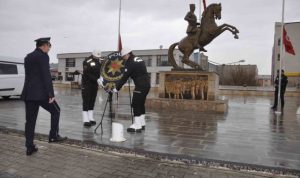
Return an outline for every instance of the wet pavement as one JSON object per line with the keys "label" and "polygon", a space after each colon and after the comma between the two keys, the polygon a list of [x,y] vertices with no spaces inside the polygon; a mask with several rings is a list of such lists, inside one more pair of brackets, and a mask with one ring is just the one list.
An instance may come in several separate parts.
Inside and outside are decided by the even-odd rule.
{"label": "wet pavement", "polygon": [[[56,97],[61,108],[60,134],[74,139],[81,140],[133,149],[172,154],[183,155],[208,159],[218,160],[288,169],[300,170],[300,115],[296,115],[297,108],[300,104],[300,97],[286,97],[286,106],[282,115],[276,115],[270,108],[272,101],[272,97],[250,97],[228,96],[221,96],[221,98],[229,99],[229,109],[227,114],[205,114],[193,112],[181,111],[176,111],[172,112],[149,110],[146,115],[147,130],[140,134],[131,134],[124,132],[127,141],[120,143],[114,143],[109,141],[111,133],[111,128],[110,119],[105,115],[102,135],[99,127],[97,134],[93,133],[95,126],[89,129],[82,126],[81,109],[81,92],[77,89],[56,89]],[[0,126],[12,129],[24,130],[25,117],[24,104],[21,100],[13,99],[7,101],[0,99]],[[119,103],[116,109],[116,120],[124,124],[125,130],[131,123],[128,91],[119,93]],[[36,133],[48,134],[50,127],[50,115],[42,109],[40,109],[36,129]],[[107,95],[106,93],[99,91],[97,96],[101,99],[96,103],[95,118],[99,122],[103,110]],[[150,94],[149,98],[155,96],[155,94]]]}
{"label": "wet pavement", "polygon": [[296,176],[288,175],[276,175],[268,173],[255,172],[244,170],[242,171],[223,169],[202,167],[188,164],[181,164],[177,162],[156,160],[147,158],[128,155],[117,154],[106,152],[82,149],[80,147],[61,144],[51,144],[41,141],[35,141],[39,148],[38,152],[28,157],[24,153],[24,149],[22,144],[26,139],[20,135],[6,134],[0,133],[0,150],[4,150],[0,152],[0,178],[296,178]]}

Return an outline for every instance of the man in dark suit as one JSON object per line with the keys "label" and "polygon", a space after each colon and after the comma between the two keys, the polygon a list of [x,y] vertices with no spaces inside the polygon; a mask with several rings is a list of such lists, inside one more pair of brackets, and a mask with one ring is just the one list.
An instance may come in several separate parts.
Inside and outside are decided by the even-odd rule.
{"label": "man in dark suit", "polygon": [[66,137],[62,137],[58,134],[59,126],[60,108],[55,100],[51,76],[50,72],[49,59],[48,53],[51,47],[50,38],[40,38],[35,40],[36,44],[36,49],[32,52],[27,55],[24,60],[25,74],[25,81],[24,86],[21,97],[25,102],[26,114],[25,133],[26,141],[27,155],[31,155],[39,149],[33,144],[35,126],[38,113],[40,106],[46,110],[51,113],[51,129],[49,135],[49,143],[62,141],[66,139]]}
{"label": "man in dark suit", "polygon": [[[284,107],[285,102],[284,100],[284,96],[286,89],[286,87],[288,83],[288,79],[286,75],[284,74],[284,70],[281,70],[281,82],[280,93],[281,109],[285,108]],[[274,102],[274,105],[272,107],[273,110],[276,110],[277,109],[278,101],[279,85],[279,70],[277,70],[277,76],[276,76],[274,84],[275,84]]]}

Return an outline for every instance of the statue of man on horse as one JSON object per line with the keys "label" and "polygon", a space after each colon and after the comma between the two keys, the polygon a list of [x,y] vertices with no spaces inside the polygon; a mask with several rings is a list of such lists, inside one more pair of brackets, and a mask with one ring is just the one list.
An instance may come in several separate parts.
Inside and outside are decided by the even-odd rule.
{"label": "statue of man on horse", "polygon": [[223,24],[219,26],[216,24],[215,20],[221,20],[221,12],[222,8],[220,3],[218,4],[212,4],[207,7],[202,14],[201,24],[197,22],[197,18],[194,13],[195,9],[195,4],[190,4],[190,10],[185,17],[185,20],[188,21],[187,36],[180,41],[173,44],[169,47],[168,56],[168,61],[172,64],[175,69],[180,69],[174,58],[173,51],[178,44],[178,49],[184,54],[182,62],[187,65],[193,68],[201,70],[201,66],[193,61],[189,60],[189,56],[192,54],[195,49],[199,49],[200,51],[207,52],[204,48],[209,43],[218,36],[227,30],[231,32],[234,36],[234,38],[238,39],[239,30],[235,27],[231,25],[227,24]]}

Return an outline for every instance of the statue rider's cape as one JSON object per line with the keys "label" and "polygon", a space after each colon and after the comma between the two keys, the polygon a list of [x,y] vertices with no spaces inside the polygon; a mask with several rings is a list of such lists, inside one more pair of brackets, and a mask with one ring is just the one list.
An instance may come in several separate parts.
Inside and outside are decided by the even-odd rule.
{"label": "statue rider's cape", "polygon": [[125,69],[125,64],[124,60],[122,60],[120,52],[114,52],[110,54],[109,54],[104,61],[101,68],[101,75],[103,78],[103,82],[104,90],[106,91],[110,91],[114,88],[116,87],[116,83],[121,79],[124,73]]}

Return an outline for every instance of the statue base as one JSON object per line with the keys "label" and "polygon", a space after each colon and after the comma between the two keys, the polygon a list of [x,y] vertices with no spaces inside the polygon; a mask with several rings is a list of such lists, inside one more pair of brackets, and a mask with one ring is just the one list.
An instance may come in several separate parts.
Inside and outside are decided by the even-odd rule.
{"label": "statue base", "polygon": [[177,69],[173,68],[171,70],[172,72],[176,72],[189,71],[198,72],[196,71],[201,72],[204,70],[200,69],[189,69],[181,68]]}
{"label": "statue base", "polygon": [[222,114],[227,113],[228,109],[228,100],[217,100],[213,101],[199,100],[176,99],[158,98],[147,98],[146,103],[146,108],[157,110],[161,110],[173,112],[174,110],[179,111],[193,111],[201,113],[215,113]]}
{"label": "statue base", "polygon": [[169,72],[160,72],[159,79],[160,84],[158,90],[159,94],[159,98],[149,98],[146,103],[147,107],[155,109],[184,110],[196,111],[201,112],[206,112],[223,113],[227,112],[228,102],[223,100],[217,100],[218,91],[219,83],[219,77],[216,73],[212,72],[207,72],[196,70],[174,70]]}

